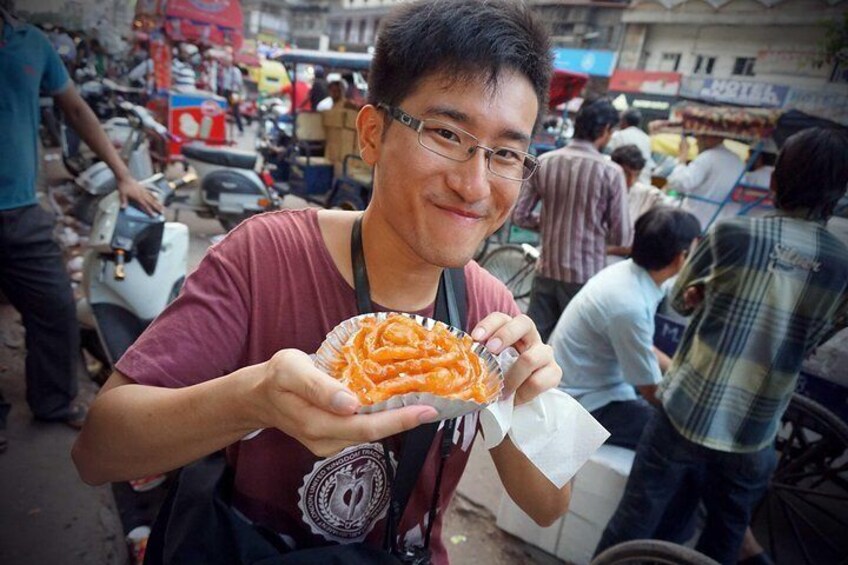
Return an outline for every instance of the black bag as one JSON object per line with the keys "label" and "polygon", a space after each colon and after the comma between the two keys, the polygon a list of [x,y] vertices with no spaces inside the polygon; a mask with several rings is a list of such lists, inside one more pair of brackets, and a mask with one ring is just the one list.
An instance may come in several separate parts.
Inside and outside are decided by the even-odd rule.
{"label": "black bag", "polygon": [[[429,545],[431,529],[435,518],[443,467],[448,455],[455,420],[446,422],[441,451],[441,460],[437,475],[424,548],[396,548],[396,530],[438,428],[438,423],[422,425],[405,434],[396,476],[393,481],[388,513],[384,548],[380,549],[364,543],[340,544],[314,548],[291,550],[275,532],[260,525],[250,523],[234,512],[228,501],[232,499],[233,473],[220,452],[184,467],[159,511],[148,541],[145,557],[145,565],[201,564],[206,565],[287,565],[336,564],[343,565],[374,564],[429,563]],[[435,318],[464,329],[467,322],[464,270],[451,269],[443,272],[437,296]],[[371,312],[372,308],[361,242],[361,222],[358,218],[354,225],[351,246],[359,313]]]}

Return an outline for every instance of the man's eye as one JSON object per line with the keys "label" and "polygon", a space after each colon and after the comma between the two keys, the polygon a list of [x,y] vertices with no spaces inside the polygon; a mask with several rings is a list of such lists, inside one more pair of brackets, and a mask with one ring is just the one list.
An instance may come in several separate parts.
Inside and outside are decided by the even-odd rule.
{"label": "man's eye", "polygon": [[455,132],[451,130],[444,128],[436,128],[431,131],[439,137],[449,141],[456,142],[460,141],[459,135]]}
{"label": "man's eye", "polygon": [[497,148],[493,154],[494,157],[500,161],[505,162],[518,162],[522,161],[522,155],[515,151],[511,150],[507,148]]}

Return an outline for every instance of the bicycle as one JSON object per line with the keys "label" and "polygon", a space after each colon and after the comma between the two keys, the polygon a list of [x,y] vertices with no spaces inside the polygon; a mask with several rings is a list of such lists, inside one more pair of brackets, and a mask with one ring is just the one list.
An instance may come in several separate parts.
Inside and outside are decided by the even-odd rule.
{"label": "bicycle", "polygon": [[540,256],[540,250],[533,246],[526,243],[522,244],[507,244],[499,247],[490,252],[480,261],[480,265],[501,281],[510,291],[516,300],[528,297],[531,291],[535,272],[535,268]]}

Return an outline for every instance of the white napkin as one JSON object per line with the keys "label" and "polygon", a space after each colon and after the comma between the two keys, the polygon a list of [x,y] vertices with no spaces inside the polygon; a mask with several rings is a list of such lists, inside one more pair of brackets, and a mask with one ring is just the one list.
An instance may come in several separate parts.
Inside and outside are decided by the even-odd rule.
{"label": "white napkin", "polygon": [[[550,389],[530,402],[514,408],[513,395],[489,406],[479,413],[486,448],[491,449],[501,443],[507,434],[516,447],[558,488],[563,487],[610,435],[576,400],[558,389]],[[509,348],[498,356],[505,374],[517,358],[516,350]]]}

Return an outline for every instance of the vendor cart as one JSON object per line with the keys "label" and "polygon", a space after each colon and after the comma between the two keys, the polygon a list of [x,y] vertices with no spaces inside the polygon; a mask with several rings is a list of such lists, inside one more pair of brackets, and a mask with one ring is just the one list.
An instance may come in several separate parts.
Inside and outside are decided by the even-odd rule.
{"label": "vendor cart", "polygon": [[161,122],[166,124],[173,136],[169,146],[169,154],[180,155],[182,145],[187,141],[199,140],[212,145],[229,144],[226,125],[227,101],[211,92],[189,88],[171,87],[171,52],[174,45],[181,42],[207,46],[229,47],[237,52],[242,43],[242,12],[238,0],[217,0],[213,2],[196,0],[171,0],[167,1],[147,0],[137,2],[134,29],[145,33],[149,36],[154,79],[153,95],[149,105]]}

